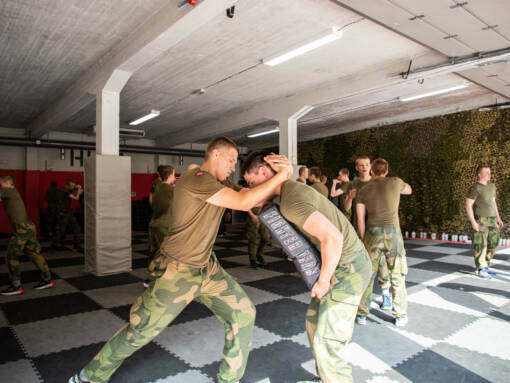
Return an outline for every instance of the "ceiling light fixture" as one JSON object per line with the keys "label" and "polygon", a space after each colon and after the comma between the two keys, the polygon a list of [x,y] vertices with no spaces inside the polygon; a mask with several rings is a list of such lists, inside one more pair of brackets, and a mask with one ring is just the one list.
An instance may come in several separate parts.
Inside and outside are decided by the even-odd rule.
{"label": "ceiling light fixture", "polygon": [[154,110],[150,110],[152,111],[148,114],[144,116],[133,121],[129,122],[129,125],[135,126],[154,118],[160,115],[160,111]]}
{"label": "ceiling light fixture", "polygon": [[247,136],[249,138],[253,138],[262,136],[272,134],[279,132],[279,127],[276,128],[271,130],[270,130],[257,133],[252,134]]}
{"label": "ceiling light fixture", "polygon": [[284,62],[292,59],[303,54],[327,44],[337,40],[341,38],[343,34],[339,28],[333,27],[330,33],[318,39],[301,46],[283,54],[268,60],[263,60],[263,64],[270,66],[275,66]]}
{"label": "ceiling light fixture", "polygon": [[462,84],[460,85],[459,85],[434,91],[429,92],[413,96],[405,97],[400,97],[399,100],[403,102],[413,101],[414,100],[424,98],[441,94],[446,93],[465,88],[467,87],[467,84]]}

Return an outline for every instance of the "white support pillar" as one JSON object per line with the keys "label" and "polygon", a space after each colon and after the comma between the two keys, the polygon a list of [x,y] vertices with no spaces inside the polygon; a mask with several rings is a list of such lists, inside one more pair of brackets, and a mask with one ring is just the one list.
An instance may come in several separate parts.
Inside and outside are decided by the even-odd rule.
{"label": "white support pillar", "polygon": [[97,154],[106,155],[119,155],[119,123],[120,101],[120,93],[132,74],[133,73],[115,69],[102,89],[98,90],[96,97],[96,150]]}
{"label": "white support pillar", "polygon": [[119,156],[119,127],[120,93],[132,73],[115,69],[102,88],[96,92],[96,152],[95,156],[88,158],[85,165],[85,266],[87,271],[97,275],[103,275],[131,271],[131,241],[131,158],[126,156]]}
{"label": "white support pillar", "polygon": [[297,135],[297,125],[298,119],[302,117],[312,110],[313,106],[304,106],[289,117],[286,116],[279,119],[279,153],[286,155],[293,165],[294,169],[293,179],[296,179],[298,176],[297,172],[298,158]]}

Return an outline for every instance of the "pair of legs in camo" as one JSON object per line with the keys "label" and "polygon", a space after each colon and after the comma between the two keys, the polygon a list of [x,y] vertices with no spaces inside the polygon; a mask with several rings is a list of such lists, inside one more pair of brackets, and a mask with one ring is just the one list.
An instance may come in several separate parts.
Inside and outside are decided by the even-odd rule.
{"label": "pair of legs in camo", "polygon": [[[197,298],[209,308],[225,327],[225,344],[223,350],[223,360],[220,365],[217,377],[219,383],[231,383],[238,382],[244,373],[251,344],[255,317],[255,307],[239,284],[222,268],[213,253],[208,264],[200,269],[171,260],[164,261],[165,270],[163,275],[149,283],[149,287],[135,302],[131,308],[129,323],[123,327],[105,344],[100,352],[81,372],[81,377],[91,382],[103,383],[108,382],[111,376],[131,354],[148,343],[169,325],[193,299]],[[156,263],[161,261],[161,257],[156,253]]]}
{"label": "pair of legs in camo", "polygon": [[334,275],[331,289],[323,299],[312,298],[306,316],[306,328],[308,337],[316,363],[317,374],[320,376],[322,383],[352,383],[351,366],[342,358],[341,354],[352,337],[356,314],[362,295],[369,283],[372,273],[371,263],[367,252],[363,249],[349,267],[338,267]]}
{"label": "pair of legs in camo", "polygon": [[358,311],[358,316],[362,317],[366,317],[369,313],[372,297],[373,285],[382,257],[384,257],[389,271],[392,290],[392,313],[395,318],[407,317],[407,295],[405,283],[405,277],[407,274],[407,264],[405,256],[405,250],[401,231],[398,225],[393,226],[375,227],[368,228],[364,239],[364,243],[370,257],[372,264],[372,276],[369,284],[363,295]]}

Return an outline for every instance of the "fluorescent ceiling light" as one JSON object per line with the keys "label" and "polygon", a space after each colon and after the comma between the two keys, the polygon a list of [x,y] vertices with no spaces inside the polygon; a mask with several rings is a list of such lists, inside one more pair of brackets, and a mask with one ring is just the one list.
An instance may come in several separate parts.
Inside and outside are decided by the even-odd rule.
{"label": "fluorescent ceiling light", "polygon": [[154,118],[160,115],[160,111],[154,110],[150,110],[152,111],[148,114],[129,123],[129,125],[135,126]]}
{"label": "fluorescent ceiling light", "polygon": [[253,138],[266,135],[273,134],[279,132],[279,128],[277,128],[267,131],[265,131],[253,134],[246,136],[249,138]]}
{"label": "fluorescent ceiling light", "polygon": [[452,87],[443,89],[417,95],[414,96],[404,97],[399,98],[400,101],[404,102],[411,101],[422,98],[428,97],[445,93],[465,88],[467,87],[467,84],[462,84]]}
{"label": "fluorescent ceiling light", "polygon": [[275,66],[298,56],[320,47],[329,43],[337,40],[341,38],[343,34],[341,30],[337,28],[333,27],[329,34],[295,49],[274,58],[267,60],[263,60],[263,64],[270,66]]}

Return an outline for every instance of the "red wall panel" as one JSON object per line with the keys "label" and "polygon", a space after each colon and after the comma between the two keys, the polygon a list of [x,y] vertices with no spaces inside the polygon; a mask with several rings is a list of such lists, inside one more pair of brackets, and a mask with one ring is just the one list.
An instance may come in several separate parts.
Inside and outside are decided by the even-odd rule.
{"label": "red wall panel", "polygon": [[[30,218],[36,225],[39,231],[39,227],[40,211],[47,211],[47,203],[45,199],[46,190],[50,187],[51,182],[56,181],[59,189],[63,188],[67,179],[72,178],[78,184],[83,185],[84,176],[82,172],[30,171],[18,170],[0,169],[0,176],[10,174],[15,178],[16,186],[25,203],[27,209],[27,213]],[[140,200],[144,197],[149,195],[152,183],[156,176],[153,174],[132,174],[131,181],[131,190],[136,193],[131,200]],[[12,228],[4,209],[0,201],[0,233],[12,233]],[[81,204],[77,201],[73,200],[71,206],[73,210],[81,210]]]}

